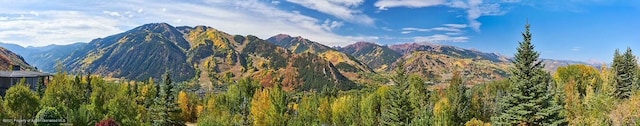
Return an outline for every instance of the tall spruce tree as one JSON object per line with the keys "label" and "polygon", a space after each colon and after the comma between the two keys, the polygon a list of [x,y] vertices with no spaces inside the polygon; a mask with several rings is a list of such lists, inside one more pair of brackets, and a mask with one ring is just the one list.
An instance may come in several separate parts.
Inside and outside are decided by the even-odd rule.
{"label": "tall spruce tree", "polygon": [[407,93],[409,92],[405,92],[408,86],[405,74],[404,66],[403,66],[404,62],[402,59],[397,63],[396,74],[392,79],[396,86],[389,91],[388,91],[386,96],[383,101],[381,119],[382,117],[382,124],[385,125],[401,126],[409,124],[411,120],[409,117],[412,109],[408,100]]}
{"label": "tall spruce tree", "polygon": [[459,71],[455,71],[449,86],[446,91],[447,96],[451,102],[452,114],[453,115],[452,120],[454,120],[457,126],[458,125],[464,125],[465,122],[471,119],[470,115],[469,114],[470,103],[469,99],[466,95],[465,93],[467,89],[466,88],[462,77],[460,72]]}
{"label": "tall spruce tree", "polygon": [[411,116],[410,115],[411,121],[411,125],[416,125],[420,126],[424,125],[428,125],[432,123],[432,108],[433,104],[429,101],[431,92],[427,88],[432,83],[425,83],[419,76],[415,75],[411,75],[408,81],[410,87],[406,90],[409,92],[408,95],[409,102],[412,109]]}
{"label": "tall spruce tree", "polygon": [[624,55],[625,59],[626,64],[627,62],[629,77],[629,81],[631,82],[632,88],[633,86],[635,90],[636,89],[640,88],[636,80],[638,79],[636,78],[638,73],[637,72],[638,66],[637,61],[637,57],[632,53],[632,49],[629,47],[628,47]]}
{"label": "tall spruce tree", "polygon": [[632,54],[632,52],[631,48],[627,48],[626,52],[625,53],[621,55],[619,51],[620,50],[616,50],[614,56],[614,61],[612,66],[614,71],[615,77],[615,82],[616,88],[614,93],[617,98],[622,99],[626,99],[630,97],[632,93],[632,89],[634,89],[634,85],[636,89],[637,88],[635,80],[637,65],[637,61],[636,57]]}
{"label": "tall spruce tree", "polygon": [[36,87],[36,91],[39,97],[43,97],[46,89],[46,87],[44,83],[44,79],[38,79],[38,82]]}
{"label": "tall spruce tree", "polygon": [[501,99],[499,105],[504,108],[498,117],[491,118],[496,125],[566,125],[567,123],[563,116],[559,113],[563,108],[555,103],[552,96],[552,90],[548,89],[552,84],[552,80],[549,73],[543,70],[544,64],[538,60],[539,56],[538,52],[534,51],[534,46],[531,42],[532,35],[530,32],[530,25],[527,23],[525,27],[526,31],[522,33],[523,41],[519,42],[519,46],[515,55],[515,59],[513,63],[515,67],[511,71],[511,76],[509,80],[511,84],[511,92]]}
{"label": "tall spruce tree", "polygon": [[90,100],[91,94],[93,89],[92,82],[91,72],[89,72],[86,77],[87,81],[87,83],[84,88],[85,88],[84,92],[85,91],[84,97],[85,95],[85,101],[89,102]]}
{"label": "tall spruce tree", "polygon": [[160,83],[157,97],[154,100],[154,105],[152,109],[151,110],[153,114],[154,121],[153,124],[155,125],[159,125],[163,126],[168,125],[181,124],[181,122],[172,118],[171,116],[175,114],[180,112],[180,109],[177,104],[174,96],[175,93],[173,89],[172,82],[170,78],[170,74],[167,72],[165,75],[164,79],[164,83]]}

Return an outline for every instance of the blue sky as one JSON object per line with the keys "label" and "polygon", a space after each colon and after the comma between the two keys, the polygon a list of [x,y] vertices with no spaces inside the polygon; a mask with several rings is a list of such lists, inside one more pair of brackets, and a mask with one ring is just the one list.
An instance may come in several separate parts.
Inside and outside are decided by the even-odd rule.
{"label": "blue sky", "polygon": [[640,35],[640,1],[624,0],[203,0],[181,1],[150,0],[96,1],[79,0],[75,1],[31,0],[23,1],[0,0],[0,42],[13,43],[25,46],[42,46],[52,44],[68,44],[78,42],[87,42],[93,39],[119,33],[147,23],[164,22],[177,26],[189,26],[204,25],[213,27],[231,34],[250,35],[266,38],[281,33],[304,37],[331,46],[343,46],[359,41],[367,41],[382,44],[393,44],[413,42],[443,44],[475,49],[486,52],[495,52],[512,57],[527,20],[532,25],[533,41],[543,58],[563,59],[596,62],[610,62],[615,48],[623,50],[630,47],[640,54]]}

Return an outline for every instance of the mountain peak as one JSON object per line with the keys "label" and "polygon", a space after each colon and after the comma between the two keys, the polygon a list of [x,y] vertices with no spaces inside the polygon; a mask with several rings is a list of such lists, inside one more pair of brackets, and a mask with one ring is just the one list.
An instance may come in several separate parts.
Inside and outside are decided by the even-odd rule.
{"label": "mountain peak", "polygon": [[164,27],[168,26],[172,26],[170,24],[162,22],[158,23],[150,23],[142,25],[143,26],[162,26]]}
{"label": "mountain peak", "polygon": [[145,24],[141,26],[135,28],[129,31],[147,31],[156,32],[160,33],[169,31],[170,32],[174,31],[175,29],[176,28],[167,23],[148,23],[150,24]]}
{"label": "mountain peak", "polygon": [[275,38],[276,41],[280,41],[287,38],[291,38],[291,36],[287,34],[278,34],[270,38]]}
{"label": "mountain peak", "polygon": [[368,44],[373,45],[379,45],[377,44],[372,42],[360,41],[353,44],[358,45],[366,45],[364,44],[370,45]]}
{"label": "mountain peak", "polygon": [[340,47],[340,49],[343,48],[352,48],[356,50],[360,50],[364,48],[376,47],[381,46],[375,43],[369,42],[360,41],[346,46],[344,47]]}

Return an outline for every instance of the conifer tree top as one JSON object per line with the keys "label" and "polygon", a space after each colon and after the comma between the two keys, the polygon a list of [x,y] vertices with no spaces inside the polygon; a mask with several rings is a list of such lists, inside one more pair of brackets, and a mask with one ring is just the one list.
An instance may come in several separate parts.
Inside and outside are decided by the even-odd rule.
{"label": "conifer tree top", "polygon": [[523,39],[523,40],[519,42],[519,46],[517,49],[517,53],[515,54],[513,63],[514,63],[517,70],[512,70],[512,74],[516,75],[517,76],[520,74],[525,74],[526,76],[530,76],[531,70],[536,69],[540,69],[544,66],[541,65],[539,61],[538,63],[539,53],[534,50],[535,46],[531,43],[532,37],[532,35],[530,31],[530,24],[527,23],[525,27],[525,31],[526,32],[522,33]]}

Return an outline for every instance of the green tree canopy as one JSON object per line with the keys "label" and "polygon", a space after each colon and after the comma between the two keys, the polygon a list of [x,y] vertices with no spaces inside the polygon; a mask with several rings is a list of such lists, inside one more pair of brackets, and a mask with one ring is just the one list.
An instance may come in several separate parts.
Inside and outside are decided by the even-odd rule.
{"label": "green tree canopy", "polygon": [[18,84],[13,86],[8,89],[5,95],[4,108],[14,119],[33,119],[36,114],[40,109],[40,100],[36,92],[31,91],[24,83],[24,79]]}

